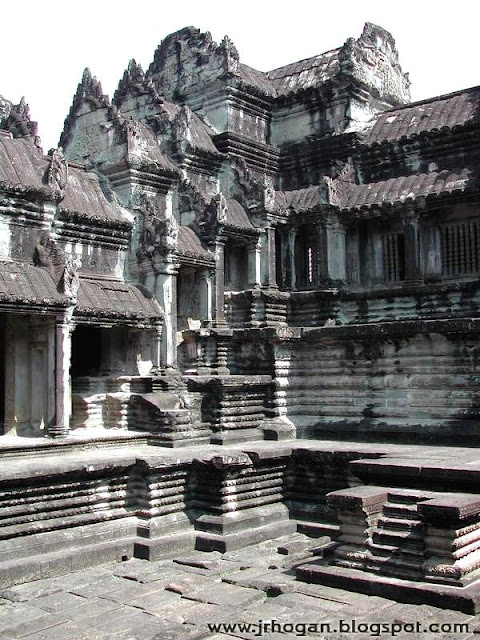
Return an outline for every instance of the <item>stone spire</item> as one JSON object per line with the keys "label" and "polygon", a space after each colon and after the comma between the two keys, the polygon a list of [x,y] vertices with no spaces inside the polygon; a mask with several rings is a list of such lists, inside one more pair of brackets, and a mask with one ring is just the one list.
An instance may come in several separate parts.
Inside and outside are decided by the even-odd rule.
{"label": "stone spire", "polygon": [[155,89],[152,82],[146,77],[141,65],[136,62],[135,59],[131,59],[120,81],[112,101],[118,108],[128,96],[138,96],[150,94],[159,101],[163,101],[161,97]]}
{"label": "stone spire", "polygon": [[82,106],[87,101],[93,110],[100,108],[107,108],[111,105],[108,96],[103,93],[101,83],[91,73],[90,69],[85,68],[81,81],[78,86],[68,115],[64,122],[64,128],[60,140],[60,146],[65,147],[69,140],[74,122],[77,117]]}

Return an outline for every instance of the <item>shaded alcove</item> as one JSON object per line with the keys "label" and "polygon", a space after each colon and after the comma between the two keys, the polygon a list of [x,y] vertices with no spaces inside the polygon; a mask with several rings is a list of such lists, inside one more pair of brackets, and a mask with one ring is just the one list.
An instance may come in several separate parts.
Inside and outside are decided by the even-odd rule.
{"label": "shaded alcove", "polygon": [[181,266],[177,279],[177,329],[180,331],[190,328],[189,321],[194,320],[198,321],[202,319],[201,306],[201,294],[198,270],[192,267],[186,266]]}
{"label": "shaded alcove", "polygon": [[227,242],[225,249],[225,289],[229,291],[241,291],[248,288],[248,251],[245,245]]}
{"label": "shaded alcove", "polygon": [[72,378],[87,376],[99,376],[100,368],[102,349],[102,339],[101,328],[97,327],[79,325],[75,327],[72,336],[71,375]]}

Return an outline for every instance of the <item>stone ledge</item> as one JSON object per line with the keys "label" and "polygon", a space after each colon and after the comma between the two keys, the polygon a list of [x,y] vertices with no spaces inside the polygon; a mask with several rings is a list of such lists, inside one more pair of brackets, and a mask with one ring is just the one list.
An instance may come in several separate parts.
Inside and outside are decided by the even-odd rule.
{"label": "stone ledge", "polygon": [[297,567],[296,571],[297,579],[307,583],[319,584],[348,590],[369,595],[376,595],[410,604],[426,604],[442,608],[451,609],[471,614],[480,613],[480,580],[466,587],[453,587],[422,582],[416,582],[395,578],[381,576],[356,569],[352,569],[336,566],[307,564]]}
{"label": "stone ledge", "polygon": [[480,495],[476,494],[467,495],[463,494],[451,494],[438,496],[418,505],[419,511],[429,523],[443,522],[454,523],[476,516],[480,515]]}
{"label": "stone ledge", "polygon": [[384,504],[388,498],[388,490],[382,487],[366,486],[363,485],[350,488],[338,490],[327,494],[327,502],[333,506],[338,510],[357,510],[366,507],[370,507]]}

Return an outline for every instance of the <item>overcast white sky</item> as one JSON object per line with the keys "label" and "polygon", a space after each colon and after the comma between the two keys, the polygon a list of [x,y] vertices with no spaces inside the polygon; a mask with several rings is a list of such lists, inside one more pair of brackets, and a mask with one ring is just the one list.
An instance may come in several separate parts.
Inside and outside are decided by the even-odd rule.
{"label": "overcast white sky", "polygon": [[105,93],[112,95],[130,58],[134,58],[146,69],[151,61],[156,47],[166,35],[190,24],[210,33],[218,43],[227,33],[236,45],[242,62],[264,71],[341,46],[348,37],[358,38],[366,21],[374,22],[391,32],[396,41],[403,70],[409,72],[412,83],[412,98],[416,100],[480,84],[479,53],[479,31],[480,3],[476,0],[458,0],[448,4],[438,0],[320,0],[314,1],[230,0],[115,0],[23,0],[17,4],[8,3],[2,10],[0,95],[17,103],[24,94],[30,106],[32,118],[39,122],[39,131],[45,151],[56,145],[83,70],[87,65],[101,82]]}

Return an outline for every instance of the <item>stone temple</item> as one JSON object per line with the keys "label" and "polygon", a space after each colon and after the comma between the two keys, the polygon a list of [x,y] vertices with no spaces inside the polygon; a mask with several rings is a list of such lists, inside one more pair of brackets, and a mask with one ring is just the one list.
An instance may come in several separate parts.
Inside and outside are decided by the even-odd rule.
{"label": "stone temple", "polygon": [[392,35],[368,22],[359,38],[325,53],[265,73],[244,65],[228,36],[218,45],[209,35],[189,26],[163,39],[146,72],[132,59],[111,101],[88,69],[84,70],[57,148],[44,155],[27,104],[0,99],[0,413],[4,436],[0,438],[0,587],[5,588],[103,563],[137,558],[154,561],[199,550],[225,552],[299,532],[317,540],[321,553],[295,566],[296,582],[312,583],[474,613],[480,609],[480,375],[480,87],[411,103],[408,76],[402,71]]}

